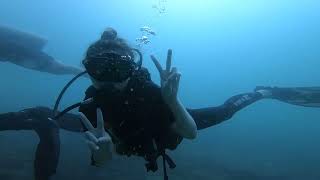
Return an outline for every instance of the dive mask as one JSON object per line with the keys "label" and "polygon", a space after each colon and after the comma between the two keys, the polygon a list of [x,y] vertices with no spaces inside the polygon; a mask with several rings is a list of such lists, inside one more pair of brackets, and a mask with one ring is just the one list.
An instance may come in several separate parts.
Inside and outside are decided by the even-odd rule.
{"label": "dive mask", "polygon": [[108,52],[102,54],[98,56],[88,57],[84,60],[83,59],[83,64],[85,67],[89,75],[96,80],[100,81],[117,82],[121,82],[125,80],[131,76],[135,70],[137,66],[132,56],[126,55],[122,55],[112,52]]}

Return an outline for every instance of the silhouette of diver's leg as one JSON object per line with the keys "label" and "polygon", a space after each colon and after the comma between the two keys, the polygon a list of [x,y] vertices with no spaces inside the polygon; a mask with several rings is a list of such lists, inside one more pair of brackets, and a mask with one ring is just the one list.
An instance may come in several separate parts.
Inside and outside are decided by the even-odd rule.
{"label": "silhouette of diver's leg", "polygon": [[217,107],[213,107],[196,109],[187,109],[190,114],[194,119],[198,130],[204,129],[218,124],[231,118],[235,113],[253,103],[263,98],[263,95],[258,92],[255,92],[251,93],[247,93],[234,96],[229,99],[222,105]]}

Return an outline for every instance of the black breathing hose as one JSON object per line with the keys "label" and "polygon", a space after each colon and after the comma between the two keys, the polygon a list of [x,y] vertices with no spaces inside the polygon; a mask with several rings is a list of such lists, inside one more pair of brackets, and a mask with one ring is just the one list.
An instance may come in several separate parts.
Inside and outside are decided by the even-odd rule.
{"label": "black breathing hose", "polygon": [[60,93],[55,103],[54,110],[53,109],[54,115],[55,116],[59,115],[58,114],[58,107],[63,96],[65,92],[74,81],[83,75],[87,73],[87,71],[83,71],[85,72],[82,72],[77,75],[68,82],[64,87]]}

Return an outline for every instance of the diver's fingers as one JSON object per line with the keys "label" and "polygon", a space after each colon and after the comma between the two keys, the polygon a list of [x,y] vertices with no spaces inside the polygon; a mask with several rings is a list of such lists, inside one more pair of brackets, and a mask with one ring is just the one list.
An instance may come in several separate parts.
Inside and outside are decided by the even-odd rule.
{"label": "diver's fingers", "polygon": [[175,75],[175,73],[170,73],[172,74],[167,74],[168,76],[162,79],[161,83],[161,87],[168,88],[172,86],[173,79]]}
{"label": "diver's fingers", "polygon": [[111,140],[111,137],[109,133],[105,131],[104,130],[102,138],[103,137],[105,137]]}
{"label": "diver's fingers", "polygon": [[97,108],[96,112],[97,118],[97,129],[100,137],[101,135],[102,137],[104,130],[105,132],[104,125],[104,120],[102,112],[100,108]]}
{"label": "diver's fingers", "polygon": [[173,67],[171,71],[171,73],[178,73],[178,71],[176,67]]}
{"label": "diver's fingers", "polygon": [[181,75],[182,74],[178,73],[177,72],[175,80],[175,84],[173,88],[174,91],[176,95],[177,95],[177,94],[179,90],[180,81]]}
{"label": "diver's fingers", "polygon": [[93,125],[91,123],[84,114],[80,112],[79,115],[80,113],[80,117],[81,121],[86,128],[90,131],[93,131],[94,129]]}
{"label": "diver's fingers", "polygon": [[98,144],[97,142],[98,145],[102,144],[106,144],[106,143],[110,142],[111,139],[108,137],[101,137],[99,138],[98,139]]}
{"label": "diver's fingers", "polygon": [[171,81],[174,77],[175,79],[175,77],[177,73],[175,72],[173,73],[171,73],[167,79],[169,81]]}
{"label": "diver's fingers", "polygon": [[172,72],[168,79],[168,86],[170,86],[171,90],[171,92],[175,93],[176,95],[179,87],[179,83],[181,74],[177,72],[174,72],[173,74]]}
{"label": "diver's fingers", "polygon": [[98,143],[98,140],[96,136],[95,138],[95,136],[92,132],[88,131],[87,131],[84,133],[87,140],[92,142],[96,144]]}
{"label": "diver's fingers", "polygon": [[165,81],[161,81],[161,88],[166,88],[168,85],[169,81],[167,80],[163,80]]}
{"label": "diver's fingers", "polygon": [[160,74],[161,77],[162,75],[163,70],[160,63],[159,62],[155,57],[156,56],[151,55],[151,58],[153,62],[158,70]]}
{"label": "diver's fingers", "polygon": [[90,141],[86,141],[86,142],[91,150],[91,151],[95,151],[99,150],[99,146],[98,146],[92,142]]}
{"label": "diver's fingers", "polygon": [[167,55],[166,68],[166,72],[169,73],[170,73],[171,69],[172,59],[172,49],[169,49]]}

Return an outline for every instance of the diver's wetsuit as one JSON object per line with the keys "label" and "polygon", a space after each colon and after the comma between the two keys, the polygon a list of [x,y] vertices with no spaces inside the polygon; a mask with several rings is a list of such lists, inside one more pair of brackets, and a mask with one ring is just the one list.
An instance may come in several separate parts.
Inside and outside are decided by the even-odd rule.
{"label": "diver's wetsuit", "polygon": [[[140,154],[140,152],[151,151],[151,149],[147,150],[143,148],[152,148],[154,139],[158,148],[162,147],[173,150],[181,142],[182,138],[170,129],[170,125],[174,120],[174,115],[164,101],[161,94],[160,88],[151,81],[147,81],[142,83],[136,83],[132,76],[126,88],[122,91],[117,90],[113,88],[100,90],[95,89],[92,85],[86,92],[86,99],[93,98],[93,102],[80,107],[79,111],[85,114],[94,126],[96,126],[96,109],[100,107],[105,118],[105,129],[110,131],[111,137],[115,137],[126,144],[130,144],[131,148],[135,149],[136,153]],[[125,152],[121,152],[120,154],[125,154]]]}
{"label": "diver's wetsuit", "polygon": [[[150,80],[144,81],[141,83],[136,83],[135,77],[131,77],[126,88],[120,91],[113,88],[98,90],[92,86],[87,89],[85,99],[93,98],[90,103],[80,107],[79,111],[85,114],[91,123],[96,127],[96,109],[101,108],[105,122],[105,128],[111,136],[117,152],[124,155],[136,155],[144,157],[147,162],[147,171],[150,167],[157,167],[156,162],[157,156],[160,152],[165,153],[165,149],[174,150],[181,142],[183,138],[171,129],[171,123],[174,122],[174,115],[169,107],[163,100],[161,92],[161,88]],[[228,100],[224,105],[217,107],[198,109],[187,109],[195,121],[197,126],[198,130],[206,128],[217,124],[231,118],[235,112],[262,98],[262,94],[256,92],[235,96]],[[158,168],[153,168],[152,171],[156,171]]]}

